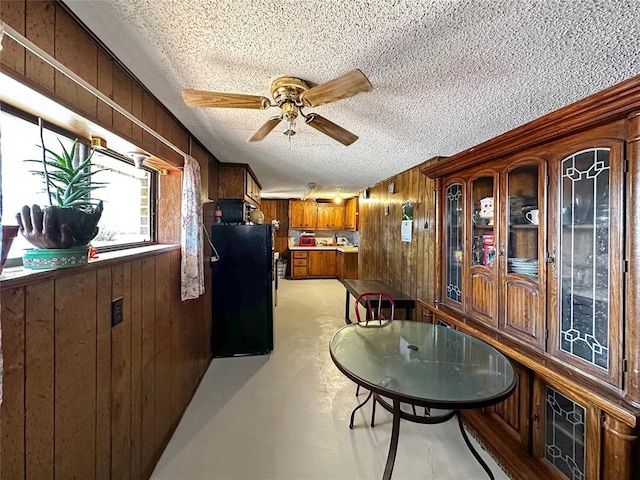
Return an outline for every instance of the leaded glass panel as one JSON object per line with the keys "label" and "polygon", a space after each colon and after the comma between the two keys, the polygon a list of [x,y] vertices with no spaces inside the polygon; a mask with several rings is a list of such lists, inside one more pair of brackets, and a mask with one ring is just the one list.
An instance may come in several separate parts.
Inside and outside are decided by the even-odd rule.
{"label": "leaded glass panel", "polygon": [[446,244],[448,251],[445,256],[446,260],[446,297],[457,302],[461,302],[462,294],[462,271],[463,249],[463,225],[462,204],[463,206],[462,184],[451,184],[446,191],[446,198],[445,202],[446,208],[445,220]]}
{"label": "leaded glass panel", "polygon": [[571,480],[583,480],[585,476],[585,449],[586,409],[547,385],[546,390],[545,443],[545,455],[547,460]]}
{"label": "leaded glass panel", "polygon": [[609,247],[610,224],[609,207],[609,149],[601,148],[581,151],[564,159],[562,165],[561,217],[562,227],[561,247],[562,261],[560,267],[561,280],[560,293],[561,302],[560,349],[605,370],[609,370],[609,300],[610,294]]}

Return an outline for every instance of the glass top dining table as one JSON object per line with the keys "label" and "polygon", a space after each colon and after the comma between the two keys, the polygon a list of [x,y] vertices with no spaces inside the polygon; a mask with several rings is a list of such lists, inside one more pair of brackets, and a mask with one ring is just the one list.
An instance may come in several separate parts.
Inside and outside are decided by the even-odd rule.
{"label": "glass top dining table", "polygon": [[[330,340],[330,355],[337,368],[349,378],[375,395],[378,402],[394,415],[391,443],[383,480],[390,480],[397,447],[400,419],[429,424],[440,423],[457,415],[462,435],[471,451],[492,479],[493,474],[474,449],[465,433],[459,413],[463,409],[472,409],[492,405],[501,401],[512,393],[517,383],[517,376],[508,358],[490,345],[474,337],[447,327],[411,321],[394,320],[384,326],[357,324],[347,325],[336,332]],[[450,411],[439,415],[415,415],[400,408],[402,403],[425,407],[427,413],[432,409],[442,409]]]}

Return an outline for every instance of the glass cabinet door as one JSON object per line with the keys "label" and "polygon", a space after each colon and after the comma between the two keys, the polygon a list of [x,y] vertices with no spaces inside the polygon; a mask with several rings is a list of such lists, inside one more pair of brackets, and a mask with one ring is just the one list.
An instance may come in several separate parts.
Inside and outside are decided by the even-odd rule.
{"label": "glass cabinet door", "polygon": [[562,187],[561,199],[562,225],[560,277],[560,297],[564,300],[561,306],[560,349],[606,370],[609,364],[608,312],[609,286],[609,149],[591,149],[566,158],[562,162]]}
{"label": "glass cabinet door", "polygon": [[545,395],[545,458],[569,479],[584,479],[586,470],[585,447],[587,411],[583,406],[560,393],[551,387],[547,385]]}
{"label": "glass cabinet door", "polygon": [[498,241],[497,234],[497,220],[500,209],[496,198],[497,176],[493,171],[481,173],[471,179],[468,184],[470,202],[469,209],[471,217],[471,237],[467,242],[472,246],[466,250],[470,253],[469,258],[470,267],[469,276],[470,281],[468,298],[469,302],[468,309],[476,318],[491,326],[497,327],[497,289],[496,268],[497,262],[496,245]]}
{"label": "glass cabinet door", "polygon": [[543,159],[527,159],[513,165],[503,176],[502,183],[504,195],[503,210],[501,214],[504,219],[499,249],[499,253],[502,259],[501,267],[504,289],[504,300],[501,305],[501,326],[505,332],[542,350],[545,346],[545,299],[544,295],[545,275],[544,253],[545,213],[545,194],[546,164]]}
{"label": "glass cabinet door", "polygon": [[621,220],[614,221],[615,215],[621,213],[622,191],[611,188],[611,184],[621,184],[621,149],[601,148],[588,148],[564,157],[559,163],[557,175],[559,179],[557,217],[556,222],[557,240],[554,244],[557,258],[554,272],[558,298],[556,302],[557,310],[549,313],[552,324],[552,343],[551,350],[566,360],[589,370],[596,375],[615,384],[620,382],[619,362],[620,326],[622,294],[621,268],[613,269],[613,265],[620,265],[622,261]]}
{"label": "glass cabinet door", "polygon": [[444,252],[443,256],[445,264],[444,275],[444,285],[443,298],[445,302],[461,308],[463,301],[463,270],[464,248],[464,218],[463,205],[464,195],[462,183],[454,183],[445,188],[444,203],[444,220],[443,225],[444,237],[443,241]]}

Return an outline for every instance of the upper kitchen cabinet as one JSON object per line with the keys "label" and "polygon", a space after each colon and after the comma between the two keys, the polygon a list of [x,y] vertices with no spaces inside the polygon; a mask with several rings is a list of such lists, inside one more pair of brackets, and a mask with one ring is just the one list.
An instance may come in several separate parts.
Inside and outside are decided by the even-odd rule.
{"label": "upper kitchen cabinet", "polygon": [[358,197],[355,197],[348,200],[345,207],[345,211],[344,230],[354,231],[358,231]]}
{"label": "upper kitchen cabinet", "polygon": [[317,223],[317,210],[315,201],[307,201],[291,200],[289,204],[289,228],[294,229],[316,229]]}
{"label": "upper kitchen cabinet", "polygon": [[344,221],[345,207],[342,205],[337,205],[329,203],[317,203],[317,230],[340,230],[344,229]]}
{"label": "upper kitchen cabinet", "polygon": [[261,187],[248,164],[235,164],[221,163],[219,169],[218,197],[221,199],[237,199],[245,201],[259,207],[261,199]]}

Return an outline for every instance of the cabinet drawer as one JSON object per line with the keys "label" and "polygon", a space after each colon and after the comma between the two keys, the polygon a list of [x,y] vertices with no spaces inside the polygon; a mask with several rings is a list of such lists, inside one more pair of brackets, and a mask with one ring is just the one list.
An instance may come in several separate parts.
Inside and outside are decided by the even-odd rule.
{"label": "cabinet drawer", "polygon": [[291,275],[295,278],[300,278],[307,277],[307,267],[305,266],[302,267],[298,266],[294,266],[293,269],[293,275]]}
{"label": "cabinet drawer", "polygon": [[307,259],[308,253],[305,251],[294,251],[293,253],[293,257],[294,259],[298,258]]}
{"label": "cabinet drawer", "polygon": [[306,269],[307,263],[307,258],[299,259],[294,258],[293,265],[296,266],[301,267],[305,267]]}

